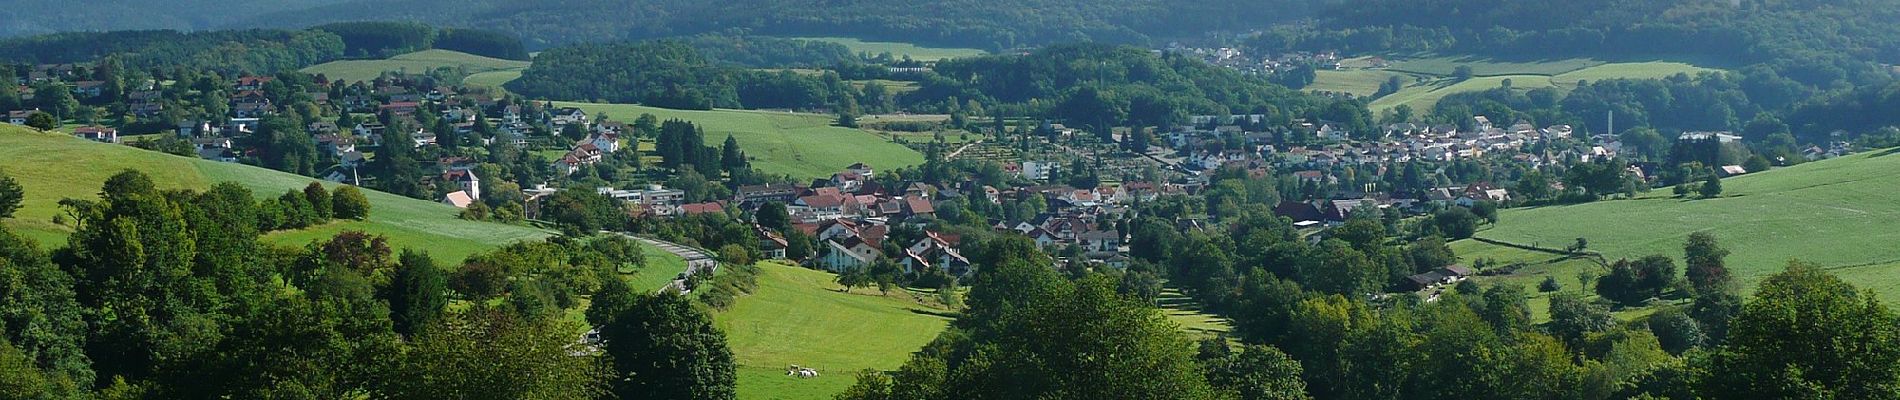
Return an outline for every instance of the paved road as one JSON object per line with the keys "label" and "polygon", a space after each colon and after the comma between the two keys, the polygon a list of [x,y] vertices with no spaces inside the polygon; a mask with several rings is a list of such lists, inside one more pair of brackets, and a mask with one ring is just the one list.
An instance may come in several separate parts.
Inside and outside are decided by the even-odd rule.
{"label": "paved road", "polygon": [[[622,233],[624,235],[654,246],[680,257],[686,261],[685,277],[697,274],[702,268],[712,272],[717,272],[718,263],[711,254],[700,249],[675,243]],[[676,278],[670,282],[668,286],[660,288],[659,291],[673,290],[686,293],[684,280]]]}

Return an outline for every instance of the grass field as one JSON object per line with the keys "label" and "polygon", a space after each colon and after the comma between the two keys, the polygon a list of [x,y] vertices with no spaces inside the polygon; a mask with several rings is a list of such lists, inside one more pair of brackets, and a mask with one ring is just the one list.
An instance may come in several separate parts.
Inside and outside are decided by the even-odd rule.
{"label": "grass field", "polygon": [[1410,85],[1399,91],[1377,99],[1368,105],[1375,115],[1402,104],[1409,105],[1417,113],[1429,112],[1441,98],[1456,93],[1482,91],[1501,87],[1504,80],[1511,80],[1513,89],[1526,90],[1544,87],[1552,87],[1551,78],[1547,76],[1533,75],[1505,75],[1503,76],[1475,77],[1464,81],[1455,81],[1451,79],[1438,79],[1419,84]]}
{"label": "grass field", "polygon": [[1170,321],[1180,325],[1183,330],[1198,339],[1231,333],[1232,329],[1231,325],[1226,318],[1211,314],[1202,311],[1198,302],[1174,288],[1166,288],[1157,299],[1158,304]]}
{"label": "grass field", "polygon": [[979,49],[957,48],[936,48],[920,46],[908,43],[890,42],[868,42],[853,38],[827,37],[802,37],[797,39],[819,41],[842,44],[855,53],[867,53],[873,56],[887,52],[900,59],[907,55],[916,60],[923,61],[935,61],[948,58],[969,57],[984,55],[988,52]]}
{"label": "grass field", "polygon": [[871,133],[860,130],[833,126],[834,118],[829,115],[739,110],[688,111],[619,104],[555,102],[560,107],[575,106],[593,114],[606,113],[616,120],[630,121],[642,114],[650,113],[661,119],[682,119],[696,123],[705,129],[707,142],[716,146],[729,134],[734,136],[757,168],[770,173],[781,173],[804,179],[826,177],[856,162],[865,162],[880,170],[888,170],[922,163],[922,154],[903,146],[886,141]]}
{"label": "grass field", "polygon": [[678,275],[686,270],[686,264],[683,258],[641,241],[640,244],[647,262],[638,269],[633,270],[631,274],[623,274],[623,278],[627,279],[631,287],[644,290],[657,290],[670,284]]}
{"label": "grass field", "polygon": [[1637,199],[1506,210],[1497,226],[1478,233],[1481,238],[1559,248],[1581,237],[1588,240],[1589,247],[1612,259],[1661,254],[1680,260],[1682,243],[1691,232],[1708,231],[1716,235],[1721,244],[1732,252],[1726,263],[1743,287],[1750,292],[1762,277],[1780,271],[1789,259],[1801,259],[1836,271],[1856,285],[1874,289],[1889,300],[1900,296],[1900,268],[1900,229],[1893,228],[1900,219],[1900,181],[1900,159],[1891,150],[1861,154],[1736,177],[1724,180],[1725,195],[1714,199],[1677,199],[1660,190]]}
{"label": "grass field", "polygon": [[[381,60],[347,60],[335,61],[304,68],[302,72],[314,74],[320,73],[333,80],[338,79],[349,81],[364,81],[376,79],[382,72],[399,71],[414,74],[418,74],[442,67],[460,67],[472,74],[480,74],[495,71],[514,71],[517,78],[519,72],[529,66],[530,62],[499,59],[446,50],[426,50],[401,55]],[[497,75],[482,78],[483,82],[491,82],[504,75]]]}
{"label": "grass field", "polygon": [[1474,76],[1514,75],[1555,75],[1606,64],[1608,62],[1585,58],[1541,60],[1504,60],[1480,57],[1464,56],[1438,56],[1407,59],[1393,62],[1385,69],[1392,71],[1407,72],[1427,75],[1442,76],[1452,76],[1458,66],[1470,66]]}
{"label": "grass field", "polygon": [[[739,399],[827,399],[854,384],[856,372],[866,369],[892,370],[902,365],[910,355],[935,338],[946,327],[949,320],[940,309],[929,307],[906,291],[895,291],[887,297],[870,288],[845,293],[839,291],[833,274],[775,263],[760,263],[759,287],[754,293],[740,298],[730,309],[715,314],[715,322],[725,334],[738,363]],[[794,364],[820,371],[820,377],[810,379],[785,377],[786,366]]]}
{"label": "grass field", "polygon": [[504,87],[505,84],[521,77],[523,70],[504,70],[490,71],[471,74],[464,79],[463,83],[467,86],[471,86],[486,87],[494,90],[507,91]]}
{"label": "grass field", "polygon": [[[1642,60],[1613,62],[1588,58],[1533,60],[1506,60],[1469,56],[1425,56],[1400,59],[1381,69],[1373,69],[1364,57],[1341,62],[1349,69],[1316,71],[1316,80],[1305,90],[1350,93],[1361,96],[1369,96],[1376,93],[1380,84],[1393,76],[1400,76],[1408,86],[1398,92],[1375,100],[1369,106],[1376,115],[1404,103],[1418,112],[1428,112],[1441,99],[1451,94],[1498,88],[1504,79],[1511,79],[1515,89],[1528,90],[1543,87],[1553,87],[1567,91],[1574,88],[1582,81],[1594,81],[1608,79],[1651,79],[1668,77],[1680,73],[1692,74],[1717,70],[1677,61]],[[1470,66],[1474,78],[1460,82],[1451,78],[1458,66]]]}
{"label": "grass field", "polygon": [[[50,222],[58,210],[57,202],[64,198],[96,199],[100,187],[107,177],[131,168],[149,174],[160,189],[204,189],[217,182],[237,182],[251,189],[260,198],[273,198],[292,188],[299,189],[317,180],[250,166],[180,157],[123,146],[89,142],[60,135],[39,134],[16,127],[0,126],[0,159],[6,159],[0,170],[15,177],[25,187],[27,197],[15,218],[5,222],[8,227],[49,246],[62,245],[70,229]],[[273,233],[265,236],[265,241],[282,245],[301,245],[347,229],[388,236],[393,247],[426,250],[442,261],[458,261],[473,253],[512,242],[546,237],[548,233],[539,229],[456,219],[457,209],[433,202],[410,199],[375,191],[364,190],[373,207],[369,220],[339,222],[303,230]]]}
{"label": "grass field", "polygon": [[1393,71],[1368,69],[1353,69],[1349,70],[1322,70],[1316,71],[1316,78],[1314,82],[1303,89],[1311,91],[1350,93],[1357,96],[1370,96],[1376,93],[1381,85],[1392,77],[1399,77],[1406,85],[1414,84],[1416,79],[1425,75],[1411,74]]}

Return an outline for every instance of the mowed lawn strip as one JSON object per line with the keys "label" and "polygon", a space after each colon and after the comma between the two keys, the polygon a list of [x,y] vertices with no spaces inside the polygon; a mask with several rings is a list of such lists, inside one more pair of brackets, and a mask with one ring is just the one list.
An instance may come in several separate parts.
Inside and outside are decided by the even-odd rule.
{"label": "mowed lawn strip", "polygon": [[1900,167],[1900,157],[1883,150],[1724,179],[1725,195],[1714,199],[1682,199],[1669,197],[1664,188],[1637,199],[1506,210],[1497,226],[1479,233],[1481,238],[1559,248],[1584,237],[1591,248],[1613,259],[1663,254],[1682,261],[1682,243],[1691,232],[1710,230],[1731,253],[1726,264],[1747,290],[1752,290],[1761,278],[1781,270],[1789,259],[1800,259],[1829,268],[1844,269],[1851,282],[1877,288],[1884,297],[1900,296],[1900,286],[1888,281],[1900,256],[1900,229],[1893,229],[1900,217],[1900,176],[1891,173]]}
{"label": "mowed lawn strip", "polygon": [[[910,355],[935,338],[947,325],[950,319],[941,315],[944,311],[922,305],[906,291],[893,291],[889,296],[881,295],[874,289],[858,289],[848,293],[840,292],[833,274],[770,262],[761,264],[757,291],[739,298],[735,305],[714,315],[717,326],[725,333],[739,365],[739,399],[800,399],[829,398],[854,384],[856,372],[866,369],[892,370],[902,365]],[[786,367],[793,364],[818,370],[819,378],[802,379],[785,376]]]}
{"label": "mowed lawn strip", "polygon": [[606,113],[614,120],[631,121],[643,114],[652,114],[662,120],[677,119],[693,122],[706,130],[705,140],[708,145],[718,146],[729,134],[736,139],[756,167],[766,172],[787,174],[799,179],[827,177],[854,163],[865,162],[881,171],[922,164],[922,154],[907,147],[887,141],[874,134],[862,130],[833,126],[835,117],[817,114],[740,110],[677,110],[626,104],[555,102],[556,107],[578,107],[592,114]]}
{"label": "mowed lawn strip", "polygon": [[[293,188],[299,190],[317,179],[234,163],[221,163],[154,152],[118,145],[95,143],[55,134],[43,134],[12,126],[0,126],[0,159],[8,160],[0,170],[15,177],[28,192],[22,208],[6,225],[48,246],[63,244],[71,229],[51,223],[52,217],[59,212],[58,201],[65,198],[96,200],[101,186],[108,177],[129,169],[147,173],[160,189],[184,189],[203,190],[218,182],[236,182],[249,188],[259,199],[274,198]],[[532,240],[548,236],[550,232],[530,227],[460,220],[456,208],[429,201],[411,199],[371,190],[363,190],[373,207],[368,221],[340,221],[307,229],[266,234],[264,240],[273,244],[299,246],[349,229],[388,236],[393,247],[427,251],[443,262],[459,262],[468,255],[522,240]]]}

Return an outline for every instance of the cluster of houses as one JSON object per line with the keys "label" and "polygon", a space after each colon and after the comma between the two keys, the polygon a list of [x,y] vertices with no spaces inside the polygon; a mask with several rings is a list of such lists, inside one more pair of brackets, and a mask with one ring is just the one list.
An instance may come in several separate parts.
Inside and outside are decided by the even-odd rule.
{"label": "cluster of houses", "polygon": [[[1337,52],[1293,52],[1271,55],[1255,55],[1238,48],[1228,47],[1193,47],[1174,42],[1162,51],[1194,57],[1210,64],[1235,70],[1243,73],[1267,75],[1303,66],[1308,66],[1320,69],[1340,69],[1342,58]],[[1373,57],[1373,66],[1382,68],[1386,66],[1385,62],[1377,57]]]}

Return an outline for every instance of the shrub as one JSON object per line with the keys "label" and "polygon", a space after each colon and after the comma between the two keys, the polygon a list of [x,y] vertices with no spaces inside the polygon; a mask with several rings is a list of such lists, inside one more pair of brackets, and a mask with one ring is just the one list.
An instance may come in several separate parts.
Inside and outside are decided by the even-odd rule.
{"label": "shrub", "polygon": [[1547,277],[1539,284],[1539,290],[1543,292],[1553,292],[1561,290],[1561,283],[1554,277]]}

